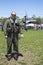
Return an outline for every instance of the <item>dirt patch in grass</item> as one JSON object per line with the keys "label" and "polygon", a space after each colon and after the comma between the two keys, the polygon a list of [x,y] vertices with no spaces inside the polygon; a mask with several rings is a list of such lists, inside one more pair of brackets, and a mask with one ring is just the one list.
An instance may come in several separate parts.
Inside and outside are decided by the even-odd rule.
{"label": "dirt patch in grass", "polygon": [[[32,54],[30,51],[26,51],[24,55],[22,56],[24,57],[19,56],[18,61],[14,61],[16,60],[13,58],[9,61],[7,60],[4,53],[0,53],[0,65],[42,65],[40,64],[41,62],[40,58],[36,55]],[[43,63],[42,62],[42,64],[43,64]]]}

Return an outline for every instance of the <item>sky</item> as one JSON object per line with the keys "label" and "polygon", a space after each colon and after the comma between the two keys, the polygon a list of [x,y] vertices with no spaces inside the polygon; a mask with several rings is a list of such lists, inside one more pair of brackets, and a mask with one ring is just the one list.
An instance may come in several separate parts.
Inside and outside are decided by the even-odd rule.
{"label": "sky", "polygon": [[18,17],[19,16],[21,18],[25,16],[27,14],[28,17],[32,17],[34,14],[37,18],[38,16],[43,17],[43,0],[0,0],[0,17],[9,17],[12,11],[15,11]]}

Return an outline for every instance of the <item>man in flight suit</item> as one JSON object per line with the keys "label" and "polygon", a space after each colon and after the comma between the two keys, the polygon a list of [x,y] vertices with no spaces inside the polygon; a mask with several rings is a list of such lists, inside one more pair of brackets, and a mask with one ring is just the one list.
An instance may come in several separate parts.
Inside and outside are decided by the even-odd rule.
{"label": "man in flight suit", "polygon": [[4,31],[5,37],[7,40],[7,57],[9,61],[11,59],[12,49],[12,42],[13,44],[14,55],[13,56],[16,61],[18,58],[18,52],[19,54],[18,47],[18,35],[20,32],[22,38],[23,36],[21,32],[20,25],[20,24],[16,18],[16,12],[12,12],[10,18],[5,22],[4,27]]}

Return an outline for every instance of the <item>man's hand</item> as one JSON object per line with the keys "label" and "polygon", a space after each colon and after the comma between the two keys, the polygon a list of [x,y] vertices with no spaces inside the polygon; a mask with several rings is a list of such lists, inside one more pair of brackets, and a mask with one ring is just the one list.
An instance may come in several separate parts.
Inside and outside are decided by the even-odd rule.
{"label": "man's hand", "polygon": [[7,40],[7,35],[5,37]]}
{"label": "man's hand", "polygon": [[24,36],[23,34],[20,35],[22,39]]}

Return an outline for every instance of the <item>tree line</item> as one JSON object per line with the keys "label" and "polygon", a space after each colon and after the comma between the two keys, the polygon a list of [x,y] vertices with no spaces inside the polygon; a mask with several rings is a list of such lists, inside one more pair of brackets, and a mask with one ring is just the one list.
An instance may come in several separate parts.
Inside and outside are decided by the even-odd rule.
{"label": "tree line", "polygon": [[[32,20],[36,20],[36,23],[39,24],[41,23],[42,18],[38,17],[37,17],[34,15],[30,18],[27,17],[28,21],[29,19]],[[9,20],[9,16],[7,19],[7,17],[3,18],[5,17],[1,17],[0,20],[0,22],[5,23],[8,18]],[[19,21],[23,22],[24,21],[24,17],[20,19],[21,18],[18,16],[15,17],[21,20]]]}

